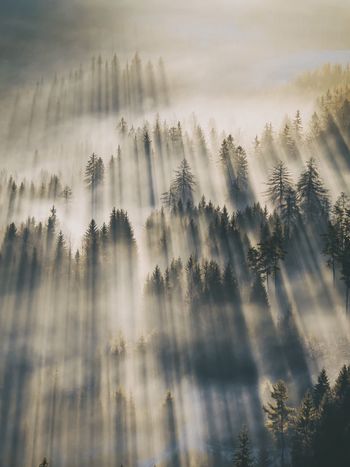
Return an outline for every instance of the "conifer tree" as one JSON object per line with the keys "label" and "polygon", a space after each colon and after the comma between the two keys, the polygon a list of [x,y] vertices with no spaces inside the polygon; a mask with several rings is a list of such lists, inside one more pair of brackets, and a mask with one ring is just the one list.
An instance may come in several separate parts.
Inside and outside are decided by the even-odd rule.
{"label": "conifer tree", "polygon": [[284,162],[279,161],[273,168],[267,183],[268,188],[266,192],[267,195],[272,204],[277,208],[279,213],[281,214],[286,204],[287,197],[292,187],[291,179],[290,174]]}
{"label": "conifer tree", "polygon": [[234,161],[235,181],[235,185],[236,189],[240,192],[244,192],[247,188],[248,184],[248,164],[245,150],[239,145],[234,152]]}
{"label": "conifer tree", "polygon": [[171,184],[169,191],[163,195],[163,201],[167,206],[172,207],[176,207],[179,202],[185,207],[188,205],[193,206],[193,196],[195,185],[195,179],[192,173],[189,165],[186,159],[183,159],[179,167],[175,172],[175,176]]}
{"label": "conifer tree", "polygon": [[305,218],[310,222],[314,221],[314,222],[327,217],[329,208],[328,193],[320,177],[316,163],[314,159],[312,157],[307,161],[306,166],[299,179],[297,186],[297,198],[301,211]]}
{"label": "conifer tree", "polygon": [[104,164],[102,158],[93,153],[90,157],[86,166],[85,171],[85,177],[84,179],[87,187],[91,193],[91,205],[92,215],[95,216],[95,207],[97,200],[97,189],[102,183],[104,179]]}
{"label": "conifer tree", "polygon": [[102,158],[93,153],[90,157],[87,163],[85,170],[85,182],[88,188],[89,188],[93,191],[103,182],[104,176],[104,164]]}
{"label": "conifer tree", "polygon": [[240,433],[238,438],[239,444],[234,456],[234,464],[233,462],[234,467],[253,467],[254,465],[249,438],[248,432],[246,428],[243,428]]}
{"label": "conifer tree", "polygon": [[301,115],[300,110],[297,110],[297,111],[294,118],[292,128],[293,126],[293,131],[296,142],[299,143],[302,141],[303,137],[303,128]]}
{"label": "conifer tree", "polygon": [[286,123],[283,129],[281,136],[281,140],[282,146],[288,158],[293,159],[291,160],[296,159],[296,158],[298,154],[298,150],[295,142],[293,138],[291,129],[289,123]]}
{"label": "conifer tree", "polygon": [[287,405],[288,397],[287,387],[283,381],[279,381],[272,387],[271,396],[274,402],[270,403],[263,407],[264,410],[267,415],[268,423],[267,425],[269,429],[275,437],[280,451],[280,466],[283,467],[286,465],[287,435],[290,425],[292,409]]}
{"label": "conifer tree", "polygon": [[313,396],[314,404],[317,409],[321,407],[323,401],[326,395],[330,393],[330,386],[328,377],[325,369],[322,369],[318,377],[317,383],[314,385],[313,390]]}
{"label": "conifer tree", "polygon": [[96,264],[98,259],[99,235],[99,231],[96,223],[94,219],[92,219],[85,234],[84,239],[84,247],[88,264],[92,265],[92,266]]}
{"label": "conifer tree", "polygon": [[292,456],[292,465],[296,467],[309,467],[313,457],[313,441],[317,420],[317,411],[314,405],[313,398],[310,391],[308,391],[305,396],[297,413],[293,423]]}
{"label": "conifer tree", "polygon": [[334,394],[336,398],[342,399],[346,394],[350,395],[350,367],[345,365],[343,365],[336,380],[334,387]]}

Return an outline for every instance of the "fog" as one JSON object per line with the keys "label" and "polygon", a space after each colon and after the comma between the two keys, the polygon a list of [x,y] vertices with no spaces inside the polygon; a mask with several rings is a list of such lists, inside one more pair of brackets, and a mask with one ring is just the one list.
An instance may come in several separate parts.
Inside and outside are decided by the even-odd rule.
{"label": "fog", "polygon": [[[349,264],[350,160],[349,107],[350,63],[349,7],[344,0],[297,0],[290,4],[276,0],[180,0],[173,2],[166,0],[2,0],[0,7],[0,208],[0,339],[3,345],[0,360],[0,465],[37,467],[45,455],[50,466],[231,466],[236,436],[243,425],[247,426],[256,447],[273,445],[266,431],[263,406],[268,400],[272,384],[282,378],[288,386],[291,405],[296,406],[324,366],[333,382],[340,367],[350,359],[349,299],[350,279]],[[286,186],[278,191],[273,181],[279,169]],[[334,250],[332,227],[340,231]]]}

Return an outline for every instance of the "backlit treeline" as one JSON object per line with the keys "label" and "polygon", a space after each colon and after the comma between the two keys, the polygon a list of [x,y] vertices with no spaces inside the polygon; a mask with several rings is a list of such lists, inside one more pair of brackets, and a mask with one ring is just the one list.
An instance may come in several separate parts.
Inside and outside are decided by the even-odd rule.
{"label": "backlit treeline", "polygon": [[169,88],[163,60],[159,59],[158,63],[144,62],[136,53],[130,62],[122,63],[115,54],[112,58],[99,55],[92,58],[90,66],[79,65],[67,75],[55,75],[52,80],[39,79],[35,86],[21,89],[13,97],[8,118],[7,135],[9,147],[18,147],[18,135],[20,129],[22,145],[36,148],[48,137],[48,133],[52,137],[62,136],[58,129],[70,122],[89,117],[100,119],[121,114],[134,116],[159,109],[169,105]]}

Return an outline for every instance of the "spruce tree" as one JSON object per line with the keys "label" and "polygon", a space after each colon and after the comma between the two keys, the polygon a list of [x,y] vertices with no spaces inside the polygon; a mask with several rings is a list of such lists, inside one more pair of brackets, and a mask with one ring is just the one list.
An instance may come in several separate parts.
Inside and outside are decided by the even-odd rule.
{"label": "spruce tree", "polygon": [[288,394],[286,386],[282,380],[273,385],[271,396],[274,402],[262,407],[267,415],[268,423],[266,424],[275,437],[280,451],[280,466],[284,467],[286,464],[287,436],[290,425],[292,410],[287,404],[288,398]]}
{"label": "spruce tree", "polygon": [[193,196],[195,185],[195,179],[192,173],[189,165],[186,159],[183,159],[179,167],[175,172],[175,176],[171,184],[169,191],[163,195],[163,201],[167,206],[172,207],[176,207],[180,203],[184,207],[193,205]]}
{"label": "spruce tree", "polygon": [[234,161],[235,183],[235,187],[240,193],[245,192],[248,186],[248,164],[245,150],[239,145],[234,152]]}
{"label": "spruce tree", "polygon": [[243,428],[240,433],[238,438],[239,444],[234,456],[234,464],[233,462],[234,467],[253,467],[254,465],[248,432],[246,428]]}
{"label": "spruce tree", "polygon": [[279,161],[273,168],[267,183],[268,188],[266,192],[267,195],[272,204],[277,208],[279,213],[282,213],[284,207],[286,203],[287,196],[292,188],[291,177],[289,172],[284,162]]}
{"label": "spruce tree", "polygon": [[311,158],[307,161],[306,166],[299,179],[297,186],[297,197],[300,209],[305,218],[309,222],[315,222],[327,217],[329,208],[328,193],[320,177],[316,163],[314,159]]}
{"label": "spruce tree", "polygon": [[85,170],[85,182],[88,188],[89,188],[93,191],[103,182],[104,176],[104,164],[102,158],[93,153],[90,157],[87,163]]}
{"label": "spruce tree", "polygon": [[330,391],[330,386],[329,381],[326,370],[323,368],[320,373],[318,377],[317,382],[314,386],[313,389],[313,398],[315,407],[318,409],[320,408],[325,397]]}
{"label": "spruce tree", "polygon": [[293,433],[292,446],[292,465],[295,467],[309,467],[313,456],[313,441],[317,420],[317,411],[315,407],[312,395],[310,391],[308,391],[303,400],[294,420],[292,429]]}

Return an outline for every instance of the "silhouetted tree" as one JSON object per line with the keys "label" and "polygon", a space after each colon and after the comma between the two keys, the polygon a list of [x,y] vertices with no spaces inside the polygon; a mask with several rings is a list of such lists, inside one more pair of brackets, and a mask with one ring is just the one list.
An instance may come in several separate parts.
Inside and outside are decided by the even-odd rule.
{"label": "silhouetted tree", "polygon": [[276,438],[278,446],[280,450],[280,463],[281,467],[284,467],[286,462],[287,434],[289,429],[292,410],[287,404],[288,398],[288,394],[286,386],[283,381],[279,381],[272,386],[271,397],[274,401],[273,403],[268,403],[268,405],[263,407],[264,410],[267,415],[268,422],[267,426]]}
{"label": "silhouetted tree", "polygon": [[292,438],[292,447],[291,451],[292,457],[292,465],[296,467],[310,467],[313,456],[313,441],[316,428],[317,418],[317,411],[314,405],[313,398],[310,391],[308,391],[305,396],[297,412],[292,428],[293,433]]}
{"label": "silhouetted tree", "polygon": [[169,191],[163,195],[163,201],[167,206],[172,207],[176,207],[179,202],[181,202],[182,206],[193,205],[193,195],[195,184],[195,180],[188,163],[186,159],[183,159],[179,167],[175,172],[175,176],[171,184]]}
{"label": "silhouetted tree", "polygon": [[326,395],[330,393],[330,386],[328,377],[325,369],[322,369],[318,377],[317,383],[314,385],[313,390],[313,398],[315,407],[318,409],[320,408],[324,399]]}
{"label": "silhouetted tree", "polygon": [[278,209],[279,214],[281,214],[286,204],[287,197],[292,187],[291,179],[290,174],[284,162],[279,161],[273,168],[267,183],[268,188],[266,192],[267,195],[272,204]]}
{"label": "silhouetted tree", "polygon": [[327,191],[319,175],[315,160],[312,158],[307,161],[305,170],[302,172],[297,185],[297,197],[300,209],[305,218],[309,222],[316,222],[327,217],[328,214],[329,204]]}
{"label": "silhouetted tree", "polygon": [[234,458],[234,464],[233,462],[234,467],[253,467],[254,465],[253,459],[251,451],[250,443],[247,429],[243,428],[239,435],[239,445],[235,453]]}

